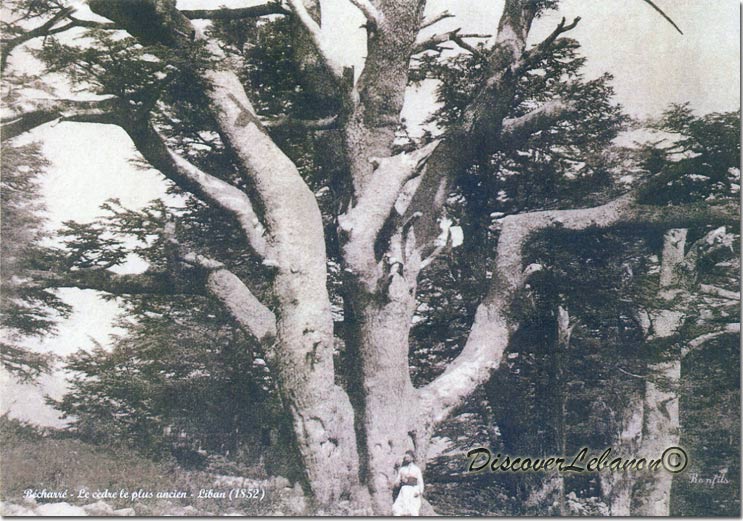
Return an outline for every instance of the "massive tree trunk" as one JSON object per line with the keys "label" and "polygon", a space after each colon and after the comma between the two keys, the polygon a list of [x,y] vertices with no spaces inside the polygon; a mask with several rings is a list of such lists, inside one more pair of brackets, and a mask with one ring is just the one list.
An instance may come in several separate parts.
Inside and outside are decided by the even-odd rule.
{"label": "massive tree trunk", "polygon": [[360,450],[363,462],[363,478],[370,488],[375,512],[381,514],[390,514],[392,501],[391,487],[395,477],[395,465],[401,463],[403,452],[417,448],[411,434],[417,423],[418,399],[409,376],[408,363],[408,342],[409,318],[414,308],[414,297],[408,294],[403,281],[392,281],[390,292],[403,290],[405,295],[394,295],[391,301],[369,303],[353,315],[352,331],[349,346],[357,357],[358,376],[351,393],[358,393],[357,403]]}
{"label": "massive tree trunk", "polygon": [[[282,398],[292,418],[296,443],[312,495],[319,505],[328,505],[350,496],[358,484],[358,457],[353,425],[354,415],[348,396],[335,382],[333,355],[333,325],[328,294],[324,234],[321,215],[316,200],[293,163],[272,140],[258,118],[233,66],[201,73],[210,88],[205,89],[222,140],[235,157],[241,174],[252,186],[262,212],[268,239],[264,251],[257,251],[275,271],[273,286],[276,303],[276,337],[272,345],[267,346],[268,360],[276,375]],[[93,10],[121,24],[131,33],[144,39],[156,37],[163,43],[176,47],[188,47],[191,35],[203,38],[170,1],[130,2],[95,0],[90,3]],[[161,34],[139,26],[142,16],[149,16],[152,22],[160,25]],[[229,62],[215,42],[206,42],[209,51]]]}
{"label": "massive tree trunk", "polygon": [[[343,147],[337,155],[346,166],[350,183],[345,215],[340,216],[342,257],[346,281],[346,346],[350,355],[352,380],[349,391],[355,406],[362,480],[369,488],[375,514],[391,515],[392,497],[391,491],[396,469],[405,451],[415,448],[410,432],[417,420],[418,400],[410,378],[408,359],[408,337],[416,304],[417,254],[405,249],[403,233],[398,223],[389,223],[391,206],[397,197],[397,190],[378,185],[393,166],[379,164],[386,158],[390,158],[406,91],[410,57],[421,20],[424,3],[416,0],[382,0],[368,4],[357,3],[366,17],[367,57],[364,69],[345,101],[341,116]],[[388,237],[380,237],[384,228],[391,230]]]}
{"label": "massive tree trunk", "polygon": [[[428,442],[436,425],[452,412],[453,406],[434,417],[430,398],[413,388],[408,370],[409,333],[416,306],[416,289],[419,272],[430,263],[437,252],[434,242],[446,243],[448,236],[445,230],[442,238],[437,220],[446,192],[437,193],[438,206],[413,211],[410,200],[423,178],[434,178],[434,183],[451,178],[463,169],[476,152],[476,145],[459,150],[463,142],[455,134],[444,140],[430,144],[411,154],[392,156],[392,149],[406,90],[410,58],[415,49],[415,41],[423,20],[423,1],[381,1],[370,4],[358,3],[367,18],[367,57],[365,67],[341,117],[344,136],[344,155],[352,182],[351,204],[339,220],[347,284],[347,347],[357,360],[351,392],[356,406],[363,480],[369,485],[376,514],[390,514],[392,502],[391,488],[396,469],[406,450],[415,449],[420,464],[424,469]],[[497,41],[493,57],[491,90],[503,90],[496,113],[472,110],[459,136],[477,126],[485,128],[490,121],[497,129],[490,137],[495,137],[511,104],[513,79],[504,82],[505,72],[523,53],[533,11],[525,3],[509,1],[500,26],[509,28],[518,21],[518,38]],[[443,153],[449,149],[457,151],[456,155]]]}
{"label": "massive tree trunk", "polygon": [[[245,283],[216,263],[196,262],[209,273],[207,292],[222,302],[245,330],[263,342],[283,399],[293,419],[295,437],[310,491],[320,506],[329,506],[367,484],[377,513],[389,513],[395,465],[407,449],[415,448],[424,465],[427,442],[433,431],[497,365],[497,360],[483,362],[479,346],[494,334],[501,355],[510,336],[504,321],[512,285],[508,284],[479,311],[472,342],[454,368],[424,390],[413,389],[408,368],[408,335],[414,311],[417,280],[420,270],[432,261],[439,232],[437,222],[445,193],[438,189],[434,206],[416,209],[416,218],[403,220],[429,159],[437,159],[428,177],[445,188],[476,154],[494,150],[511,103],[519,65],[535,10],[529,1],[508,0],[491,59],[490,79],[460,128],[449,137],[409,153],[391,154],[406,89],[410,60],[423,19],[423,0],[354,2],[367,19],[367,60],[358,81],[326,52],[326,35],[320,26],[316,2],[289,1],[290,12],[276,7],[271,11],[291,15],[304,33],[295,40],[297,56],[312,89],[337,91],[342,141],[335,154],[349,181],[344,214],[338,217],[345,281],[347,347],[356,356],[350,392],[357,410],[353,410],[349,396],[335,384],[332,317],[328,298],[324,233],[318,205],[296,168],[264,128],[235,72],[241,68],[212,41],[206,40],[171,0],[90,0],[92,11],[108,18],[146,44],[157,43],[185,51],[198,39],[223,63],[218,70],[195,70],[209,87],[204,89],[220,136],[250,188],[250,200],[229,185],[201,171],[167,149],[162,138],[147,124],[147,114],[119,115],[114,122],[99,114],[72,114],[79,121],[101,121],[123,125],[144,156],[179,186],[237,216],[252,248],[274,272],[272,310],[255,299]],[[225,10],[190,12],[189,17],[230,16]],[[461,147],[469,132],[474,136],[471,146]],[[142,121],[135,129],[127,120]],[[33,122],[25,118],[22,131]]]}

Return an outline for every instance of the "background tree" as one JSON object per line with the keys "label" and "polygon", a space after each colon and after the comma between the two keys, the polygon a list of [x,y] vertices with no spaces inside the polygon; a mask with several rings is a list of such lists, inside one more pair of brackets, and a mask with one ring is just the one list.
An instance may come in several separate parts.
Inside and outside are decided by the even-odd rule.
{"label": "background tree", "polygon": [[0,218],[2,225],[0,251],[0,262],[2,266],[2,287],[3,297],[0,303],[2,334],[0,355],[4,368],[23,380],[30,380],[51,368],[53,357],[29,349],[26,342],[30,338],[54,333],[57,319],[67,315],[71,309],[62,300],[35,281],[36,270],[43,269],[52,259],[53,253],[43,241],[48,237],[39,195],[38,178],[47,166],[38,144],[22,145],[4,145],[0,181]]}
{"label": "background tree", "polygon": [[[664,236],[657,299],[644,310],[643,321],[648,356],[651,360],[648,365],[642,413],[643,424],[641,449],[657,452],[679,441],[684,431],[679,415],[679,402],[684,372],[689,369],[684,361],[688,354],[725,335],[739,337],[740,327],[736,317],[740,297],[736,250],[740,237],[736,230],[710,227],[691,231],[684,229],[670,229]],[[655,154],[653,164],[661,168],[649,185],[648,197],[664,202],[734,199],[739,197],[740,159],[739,113],[713,114],[698,118],[686,105],[670,107],[656,126],[660,131],[670,132],[672,145]],[[669,515],[672,503],[672,479],[665,474],[650,480],[638,480],[633,497],[633,512],[643,515]],[[729,411],[729,416],[738,417],[739,411]],[[723,428],[729,437],[740,436]],[[690,397],[688,408],[693,410]]]}

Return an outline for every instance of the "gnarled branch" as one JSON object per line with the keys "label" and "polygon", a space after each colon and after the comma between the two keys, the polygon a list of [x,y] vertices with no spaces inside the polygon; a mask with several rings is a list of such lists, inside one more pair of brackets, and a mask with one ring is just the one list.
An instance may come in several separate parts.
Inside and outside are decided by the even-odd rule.
{"label": "gnarled branch", "polygon": [[299,119],[286,116],[282,116],[262,121],[263,126],[267,129],[294,132],[328,130],[337,128],[338,117],[334,116],[313,120]]}
{"label": "gnarled branch", "polygon": [[100,100],[89,101],[73,100],[32,100],[30,111],[5,117],[0,131],[4,140],[56,119],[64,121],[101,123],[118,125],[126,131],[137,149],[152,166],[182,189],[207,202],[211,202],[234,215],[245,232],[251,246],[260,257],[267,256],[267,245],[263,227],[251,204],[249,197],[240,189],[203,171],[168,148],[162,135],[150,124],[133,111],[125,102],[113,97]]}
{"label": "gnarled branch", "polygon": [[405,184],[412,178],[420,174],[428,159],[439,143],[434,141],[412,152],[399,154],[391,157],[374,160],[376,169],[360,195],[356,205],[344,215],[339,217],[339,225],[341,230],[350,236],[344,247],[344,258],[348,267],[362,279],[368,290],[373,291],[378,279],[375,268],[374,243],[391,212]]}
{"label": "gnarled branch", "polygon": [[531,68],[537,63],[549,55],[558,37],[563,34],[573,29],[577,26],[581,19],[580,17],[576,17],[571,23],[566,24],[566,19],[563,17],[558,25],[551,34],[547,36],[544,40],[525,53],[522,64],[520,66],[520,72],[523,72]]}
{"label": "gnarled branch", "polygon": [[427,416],[435,423],[441,422],[459,407],[467,397],[499,367],[511,337],[517,326],[509,318],[509,311],[514,297],[526,280],[523,264],[523,250],[527,240],[536,232],[552,228],[578,231],[632,224],[668,228],[715,223],[733,223],[739,220],[739,206],[731,202],[706,203],[666,207],[643,205],[636,202],[637,193],[629,193],[601,206],[592,208],[568,210],[553,210],[508,216],[503,220],[493,268],[493,279],[487,294],[478,308],[469,336],[461,353],[440,376],[420,390],[420,397],[427,410]]}
{"label": "gnarled branch", "polygon": [[241,328],[257,339],[265,347],[270,348],[276,336],[276,318],[273,312],[258,300],[249,289],[235,274],[224,268],[213,270],[207,277],[207,291],[223,305],[235,319]]}
{"label": "gnarled branch", "polygon": [[257,255],[264,258],[269,254],[263,226],[254,210],[247,194],[229,183],[206,173],[168,148],[162,135],[149,123],[130,118],[122,118],[119,124],[129,135],[137,149],[148,163],[181,188],[206,202],[210,202],[234,215],[245,233],[249,243]]}
{"label": "gnarled branch", "polygon": [[546,103],[524,115],[517,118],[507,119],[503,120],[502,138],[503,142],[516,144],[521,143],[532,134],[541,130],[545,130],[549,128],[559,121],[565,118],[574,108],[573,104],[564,102],[559,100],[553,100]]}
{"label": "gnarled branch", "polygon": [[176,223],[172,221],[166,224],[164,231],[173,260],[184,263],[194,268],[201,273],[204,280],[203,287],[206,294],[216,299],[231,314],[243,331],[254,337],[257,341],[267,348],[271,347],[276,336],[276,318],[273,312],[259,300],[255,296],[244,282],[220,262],[195,252],[185,249],[175,236]]}

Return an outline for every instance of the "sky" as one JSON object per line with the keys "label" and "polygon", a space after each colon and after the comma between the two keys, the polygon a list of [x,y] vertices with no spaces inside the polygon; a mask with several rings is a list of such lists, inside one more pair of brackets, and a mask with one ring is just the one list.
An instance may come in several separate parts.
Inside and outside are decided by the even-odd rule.
{"label": "sky", "polygon": [[[630,115],[641,117],[657,116],[670,103],[688,102],[700,113],[740,109],[740,7],[737,0],[655,0],[682,29],[683,36],[641,0],[562,0],[559,12],[551,12],[536,21],[530,37],[534,44],[551,32],[563,16],[570,20],[579,15],[583,19],[569,35],[581,42],[587,60],[586,75],[590,78],[606,72],[613,73],[616,97]],[[52,230],[68,220],[87,222],[99,215],[99,206],[108,198],[118,197],[125,206],[136,209],[165,194],[165,180],[155,171],[136,168],[131,164],[137,153],[123,131],[113,126],[71,123],[51,123],[18,138],[18,142],[39,141],[52,166],[41,184]],[[60,324],[60,335],[29,343],[35,349],[66,355],[80,348],[90,349],[96,341],[107,345],[118,310],[117,303],[104,301],[92,290],[63,289],[61,295],[75,308],[71,317]],[[19,385],[0,370],[0,385],[3,389],[0,413],[10,410],[12,416],[47,425],[61,425],[56,413],[42,402],[44,392],[58,398],[65,389],[62,372],[44,378],[39,386]],[[353,65],[358,74],[363,66],[365,39],[361,16],[348,0],[322,0],[323,26],[332,29],[331,53],[345,65]],[[429,0],[426,12],[432,16],[446,9],[455,16],[428,29],[428,34],[462,27],[463,32],[494,34],[503,4],[503,0]],[[434,85],[429,81],[407,95],[403,116],[412,125],[423,121],[433,108]],[[20,49],[11,55],[10,66],[33,74],[39,66]],[[204,0],[179,0],[178,6],[185,9],[215,5]],[[257,3],[244,0],[220,0],[219,5],[238,7]],[[80,18],[94,18],[83,2],[76,2]],[[123,269],[139,272],[145,267],[134,262]],[[72,95],[61,80],[56,83],[62,95]]]}

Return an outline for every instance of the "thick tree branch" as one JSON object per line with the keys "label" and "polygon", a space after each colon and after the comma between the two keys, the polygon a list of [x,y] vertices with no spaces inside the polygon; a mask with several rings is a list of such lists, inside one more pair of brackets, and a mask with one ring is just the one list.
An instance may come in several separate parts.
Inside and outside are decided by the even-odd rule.
{"label": "thick tree branch", "polygon": [[241,8],[198,9],[194,10],[179,10],[183,15],[190,19],[232,20],[238,20],[248,18],[254,18],[277,14],[290,14],[282,5],[281,2],[273,1],[267,3]]}
{"label": "thick tree branch", "polygon": [[186,250],[176,238],[176,223],[172,221],[165,225],[164,233],[168,240],[173,261],[184,263],[196,269],[201,275],[204,280],[202,285],[206,294],[214,298],[231,314],[243,331],[252,336],[267,349],[271,348],[276,337],[276,318],[273,312],[255,297],[246,284],[220,262],[192,251]]}
{"label": "thick tree branch", "polygon": [[692,352],[702,347],[706,343],[721,336],[729,334],[739,334],[741,329],[740,323],[730,323],[724,325],[724,327],[716,331],[704,334],[697,337],[688,342],[686,346],[681,349],[681,357],[683,358],[687,356]]}
{"label": "thick tree branch", "polygon": [[252,206],[250,199],[246,193],[229,183],[204,172],[188,161],[168,148],[163,137],[151,124],[127,117],[118,123],[127,132],[137,149],[148,163],[181,188],[201,199],[220,207],[234,215],[240,224],[254,252],[260,257],[265,258],[268,254],[268,247],[263,226]]}
{"label": "thick tree branch", "polygon": [[67,100],[34,100],[31,104],[31,111],[3,118],[0,130],[3,140],[11,138],[38,126],[57,119],[74,122],[88,122],[118,125],[126,131],[137,149],[152,166],[182,189],[207,202],[213,203],[234,215],[245,232],[251,246],[257,255],[264,258],[268,252],[264,229],[246,193],[228,183],[206,173],[168,148],[163,137],[156,129],[117,98],[107,98],[102,100],[89,101]]}
{"label": "thick tree branch", "polygon": [[[221,129],[222,138],[238,157],[242,172],[254,187],[265,213],[266,224],[273,239],[274,248],[287,252],[292,251],[291,255],[276,254],[275,261],[282,263],[286,269],[312,265],[316,274],[325,273],[324,264],[320,272],[320,264],[324,262],[323,232],[319,210],[314,196],[293,163],[272,140],[260,122],[236,74],[228,70],[210,71],[209,78],[214,87],[210,95]],[[310,253],[317,253],[320,257],[310,257]]]}
{"label": "thick tree branch", "polygon": [[190,295],[211,296],[221,303],[236,320],[240,327],[266,347],[270,347],[276,335],[276,321],[273,312],[260,302],[237,276],[223,267],[216,268],[212,266],[194,262],[201,269],[189,271],[189,276],[176,280],[170,273],[149,271],[138,274],[119,274],[103,269],[85,269],[70,271],[64,273],[35,271],[28,274],[34,277],[33,284],[43,287],[54,288],[71,287],[81,289],[90,289],[116,295]]}
{"label": "thick tree branch", "polygon": [[99,22],[88,20],[84,20],[71,16],[66,17],[74,24],[74,27],[78,27],[94,29],[115,30],[120,28],[117,25],[111,22]]}
{"label": "thick tree branch", "polygon": [[284,116],[262,121],[262,123],[267,129],[294,132],[303,132],[310,131],[329,130],[337,128],[338,117],[334,116],[313,120],[298,119],[287,116]]}
{"label": "thick tree branch", "polygon": [[727,299],[738,301],[740,300],[741,296],[740,292],[732,291],[717,287],[712,285],[704,284],[700,284],[699,288],[701,292],[710,295],[722,298]]}
{"label": "thick tree branch", "polygon": [[539,107],[520,117],[503,120],[502,139],[505,143],[520,144],[531,135],[539,131],[548,129],[561,120],[565,118],[574,108],[572,104],[557,100],[553,100],[545,103]]}
{"label": "thick tree branch", "polygon": [[258,300],[244,283],[235,275],[227,269],[222,268],[212,271],[207,277],[207,291],[223,305],[235,319],[242,329],[258,340],[264,347],[271,348],[276,335],[276,318],[273,312]]}
{"label": "thick tree branch", "polygon": [[304,4],[303,0],[288,0],[291,10],[309,34],[318,52],[326,66],[336,80],[341,81],[343,77],[343,66],[333,58],[328,51],[328,46],[327,38],[319,24],[311,16]]}
{"label": "thick tree branch", "polygon": [[148,122],[126,104],[115,98],[92,102],[64,100],[45,100],[40,104],[49,106],[45,109],[41,108],[17,119],[12,122],[14,131],[50,120],[52,115],[64,121],[101,123],[117,125],[127,132],[136,148],[149,163],[163,175],[175,183],[178,187],[204,201],[222,208],[235,216],[246,234],[249,243],[257,255],[264,258],[267,254],[267,243],[264,235],[265,231],[251,204],[249,197],[240,189],[222,180],[204,172],[188,161],[168,148],[162,135]]}
{"label": "thick tree branch", "polygon": [[114,110],[118,103],[117,98],[108,98],[100,100],[86,101],[82,100],[44,99],[30,100],[21,104],[22,111],[0,118],[0,131],[2,141],[10,139],[44,124],[59,119],[63,119],[81,121],[87,119],[91,121],[104,118]]}
{"label": "thick tree branch", "polygon": [[563,17],[558,25],[548,37],[544,39],[541,43],[536,46],[537,49],[546,49],[550,47],[556,40],[559,36],[573,29],[577,26],[581,19],[580,17],[576,17],[571,23],[567,24],[565,18]]}
{"label": "thick tree branch", "polygon": [[535,233],[547,229],[559,229],[579,231],[595,228],[606,228],[627,225],[653,226],[665,229],[717,223],[725,224],[739,221],[739,206],[732,202],[721,202],[673,206],[655,206],[643,205],[636,202],[637,193],[630,193],[598,207],[572,210],[553,210],[508,216],[503,220],[494,263],[491,287],[477,310],[470,334],[461,353],[440,376],[420,390],[420,396],[433,423],[441,422],[462,404],[465,398],[489,378],[493,371],[499,367],[511,337],[517,326],[508,318],[512,301],[526,280],[523,264],[523,250],[527,240]]}
{"label": "thick tree branch", "polygon": [[364,66],[354,86],[352,80],[353,74],[349,74],[352,89],[343,101],[341,115],[343,146],[341,159],[349,175],[347,188],[349,200],[359,195],[374,172],[370,157],[391,157],[396,133],[400,120],[410,69],[410,59],[421,24],[423,3],[419,0],[370,0],[385,17],[374,27],[374,22],[367,22],[367,50]]}
{"label": "thick tree branch", "polygon": [[44,36],[50,36],[64,32],[77,27],[93,29],[97,29],[114,30],[118,28],[114,23],[104,23],[85,20],[78,19],[71,16],[68,17],[70,22],[62,26],[57,27],[48,31]]}
{"label": "thick tree branch", "polygon": [[439,142],[432,142],[412,152],[399,154],[391,157],[373,160],[376,166],[374,173],[360,195],[356,205],[344,215],[339,217],[339,228],[350,237],[344,247],[344,259],[347,266],[363,280],[369,291],[373,291],[378,280],[374,251],[374,244],[380,231],[390,215],[404,185],[412,178],[420,174],[432,152]]}

